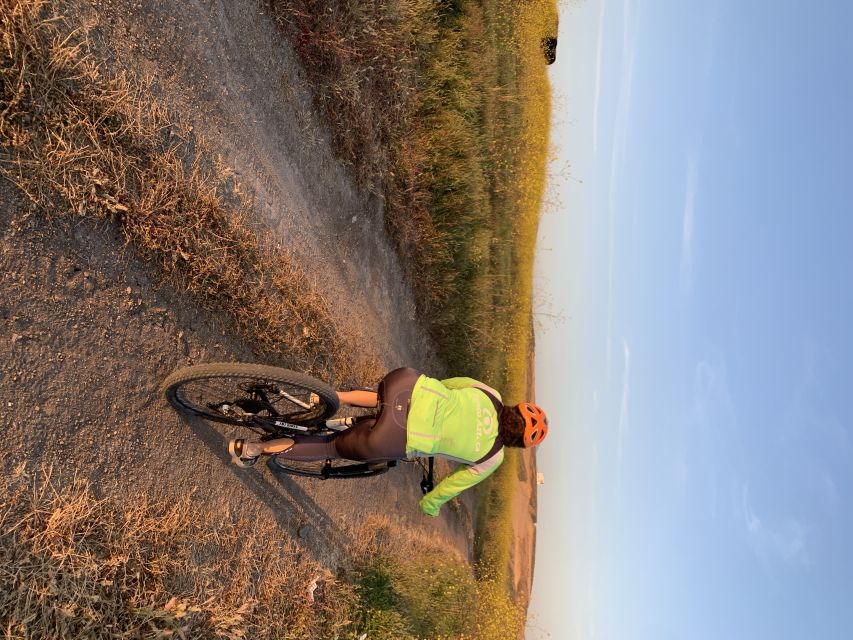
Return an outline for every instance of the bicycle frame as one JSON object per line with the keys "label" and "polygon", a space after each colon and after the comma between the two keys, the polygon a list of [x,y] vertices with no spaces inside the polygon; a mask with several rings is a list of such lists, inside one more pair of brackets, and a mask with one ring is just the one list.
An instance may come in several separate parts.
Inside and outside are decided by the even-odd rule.
{"label": "bicycle frame", "polygon": [[[357,463],[341,466],[333,466],[331,460],[327,460],[320,473],[321,479],[359,477],[368,472],[383,472],[397,466],[397,460]],[[276,419],[257,416],[253,416],[252,423],[268,434],[267,438],[282,437],[290,437],[298,442],[300,435],[318,431],[317,425],[299,425]],[[360,419],[355,417],[327,419],[323,427],[335,431],[343,431],[354,425]],[[421,490],[424,495],[434,488],[434,458],[429,456],[427,467],[420,483]],[[361,418],[369,418],[373,416],[368,415]]]}
{"label": "bicycle frame", "polygon": [[274,416],[269,417],[252,415],[250,423],[245,426],[253,426],[260,429],[270,437],[287,437],[301,433],[307,434],[311,433],[316,434],[324,429],[332,431],[344,431],[356,423],[358,419],[354,417],[334,418],[326,420],[321,428],[318,424],[299,424],[286,421]]}

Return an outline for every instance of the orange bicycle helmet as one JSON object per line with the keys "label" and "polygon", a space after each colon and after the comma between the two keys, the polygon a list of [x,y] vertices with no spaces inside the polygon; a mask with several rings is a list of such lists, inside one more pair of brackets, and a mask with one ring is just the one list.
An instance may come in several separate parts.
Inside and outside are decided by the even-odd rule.
{"label": "orange bicycle helmet", "polygon": [[524,447],[528,447],[535,446],[542,442],[546,436],[548,431],[548,422],[547,417],[543,410],[535,404],[529,403],[520,403],[517,408],[524,420],[525,424],[523,439]]}

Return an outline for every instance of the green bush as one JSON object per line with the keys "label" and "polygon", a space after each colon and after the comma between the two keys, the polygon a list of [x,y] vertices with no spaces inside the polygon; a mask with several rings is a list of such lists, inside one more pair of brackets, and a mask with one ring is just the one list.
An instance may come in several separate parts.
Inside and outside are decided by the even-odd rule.
{"label": "green bush", "polygon": [[356,592],[358,597],[352,606],[351,616],[356,634],[366,633],[369,639],[469,639],[486,640],[518,637],[524,625],[524,611],[513,602],[503,586],[491,578],[476,580],[471,566],[436,549],[429,550],[417,549],[406,559],[377,556],[357,572]]}

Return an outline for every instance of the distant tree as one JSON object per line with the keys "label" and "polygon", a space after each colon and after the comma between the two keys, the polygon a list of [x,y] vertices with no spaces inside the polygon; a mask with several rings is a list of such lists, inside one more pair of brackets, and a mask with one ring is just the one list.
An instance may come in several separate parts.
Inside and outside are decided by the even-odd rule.
{"label": "distant tree", "polygon": [[558,39],[555,35],[554,37],[546,37],[541,40],[540,46],[547,63],[549,65],[554,63],[556,59],[556,54]]}

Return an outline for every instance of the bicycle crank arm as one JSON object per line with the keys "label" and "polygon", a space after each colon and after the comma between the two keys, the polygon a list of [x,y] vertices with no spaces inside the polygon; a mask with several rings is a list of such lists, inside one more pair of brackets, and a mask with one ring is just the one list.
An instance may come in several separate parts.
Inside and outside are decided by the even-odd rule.
{"label": "bicycle crank arm", "polygon": [[327,461],[321,472],[321,476],[325,479],[334,478],[351,478],[382,473],[396,466],[397,460],[389,460],[389,461],[355,464],[337,467],[332,466],[331,461]]}

